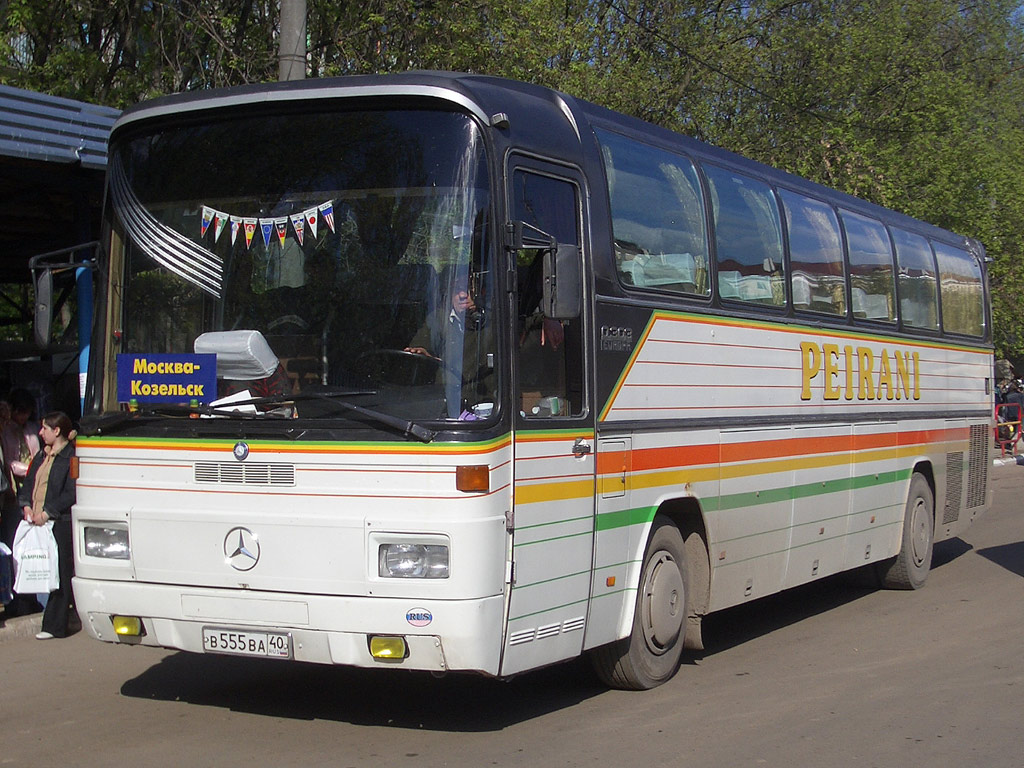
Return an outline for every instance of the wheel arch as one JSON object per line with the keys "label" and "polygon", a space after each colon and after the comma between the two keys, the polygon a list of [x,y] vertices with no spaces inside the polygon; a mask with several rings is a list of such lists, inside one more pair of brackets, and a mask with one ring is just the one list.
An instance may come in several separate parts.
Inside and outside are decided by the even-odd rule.
{"label": "wheel arch", "polygon": [[684,647],[693,650],[702,650],[701,621],[709,606],[711,574],[707,527],[705,518],[699,500],[693,497],[678,497],[662,501],[655,514],[669,519],[679,531],[684,543],[687,589],[689,593]]}
{"label": "wheel arch", "polygon": [[932,462],[924,457],[916,461],[913,467],[910,475],[907,479],[906,486],[905,498],[909,495],[910,485],[914,475],[919,474],[924,477],[931,491],[933,503],[932,515],[933,521],[933,530],[937,531],[938,517],[938,511],[945,503],[945,499],[940,500]]}

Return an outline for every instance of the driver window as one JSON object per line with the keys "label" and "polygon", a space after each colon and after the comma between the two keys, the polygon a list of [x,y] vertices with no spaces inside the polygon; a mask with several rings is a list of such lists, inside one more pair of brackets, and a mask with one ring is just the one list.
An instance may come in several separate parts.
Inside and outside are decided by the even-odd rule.
{"label": "driver window", "polygon": [[[581,415],[584,410],[584,396],[581,322],[579,318],[561,321],[546,317],[541,310],[544,251],[525,249],[517,252],[518,313],[516,331],[518,405],[521,415],[528,419],[562,418]],[[576,184],[535,173],[518,170],[513,175],[512,216],[554,237],[559,243],[580,245],[579,207]]]}

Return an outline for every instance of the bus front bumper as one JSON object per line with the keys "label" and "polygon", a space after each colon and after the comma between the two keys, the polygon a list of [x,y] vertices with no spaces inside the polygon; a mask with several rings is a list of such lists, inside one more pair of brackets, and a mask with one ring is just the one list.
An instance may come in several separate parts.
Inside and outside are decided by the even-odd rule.
{"label": "bus front bumper", "polygon": [[[219,589],[206,589],[75,578],[73,582],[76,605],[85,632],[101,641],[152,646],[195,652],[284,658],[307,662],[364,667],[388,666],[433,672],[468,671],[496,676],[499,667],[504,625],[504,599],[502,595],[462,600],[429,600],[289,594]],[[381,655],[381,647],[404,648],[404,654]],[[133,627],[135,617],[141,622]]]}

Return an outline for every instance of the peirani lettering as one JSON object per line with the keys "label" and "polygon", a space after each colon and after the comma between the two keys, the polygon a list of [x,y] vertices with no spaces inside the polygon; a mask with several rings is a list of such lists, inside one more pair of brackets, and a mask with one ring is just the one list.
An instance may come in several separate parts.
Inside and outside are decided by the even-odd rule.
{"label": "peirani lettering", "polygon": [[877,351],[867,346],[840,346],[836,344],[801,341],[799,349],[801,364],[801,401],[811,401],[816,390],[824,401],[919,400],[921,396],[919,353],[883,348]]}

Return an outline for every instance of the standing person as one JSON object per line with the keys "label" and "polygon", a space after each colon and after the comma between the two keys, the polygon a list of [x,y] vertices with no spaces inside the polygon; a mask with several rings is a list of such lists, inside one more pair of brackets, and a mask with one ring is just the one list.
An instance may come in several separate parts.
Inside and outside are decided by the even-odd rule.
{"label": "standing person", "polygon": [[11,416],[0,437],[5,463],[15,481],[18,490],[24,482],[29,463],[40,449],[38,434],[39,426],[34,420],[35,402],[30,392],[24,389],[13,389],[8,399],[11,411]]}
{"label": "standing person", "polygon": [[75,436],[70,419],[64,412],[54,411],[45,416],[39,433],[45,447],[35,455],[29,467],[25,481],[17,495],[25,520],[37,525],[42,525],[51,520],[58,553],[59,577],[59,588],[50,594],[43,616],[41,631],[36,635],[37,639],[63,638],[67,635],[69,614],[72,597],[73,556],[71,510],[76,498],[75,480],[71,476],[71,460],[74,453],[73,440]]}
{"label": "standing person", "polygon": [[[18,526],[24,517],[16,495],[24,482],[32,457],[40,450],[39,425],[34,421],[35,401],[31,393],[23,388],[12,389],[7,400],[9,412],[0,434],[3,458],[3,469],[9,481],[10,488],[3,495],[0,511],[0,538],[8,547],[12,547]],[[15,600],[5,608],[9,616],[32,614],[42,610],[35,595],[29,594],[15,595]]]}

